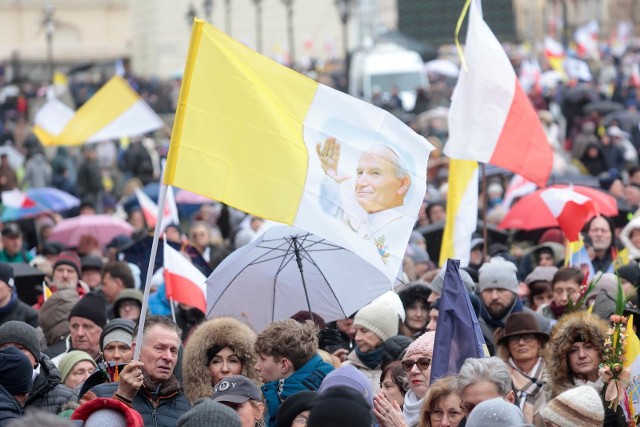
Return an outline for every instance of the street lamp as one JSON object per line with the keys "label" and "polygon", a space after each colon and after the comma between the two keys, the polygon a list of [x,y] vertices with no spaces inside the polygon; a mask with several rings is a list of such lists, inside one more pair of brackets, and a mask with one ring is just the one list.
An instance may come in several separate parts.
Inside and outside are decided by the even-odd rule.
{"label": "street lamp", "polygon": [[186,15],[185,14],[187,21],[189,29],[193,26],[193,22],[197,15],[197,13],[193,5],[194,4],[190,4],[188,9]]}
{"label": "street lamp", "polygon": [[214,5],[214,4],[213,0],[204,0],[203,3],[203,8],[206,16],[209,23],[212,23],[212,16]]}
{"label": "street lamp", "polygon": [[355,1],[356,0],[334,0],[339,13],[342,26],[343,47],[345,62],[348,55],[349,46],[348,48],[348,23],[350,19]]}
{"label": "street lamp", "polygon": [[53,85],[54,79],[54,73],[53,50],[53,36],[55,31],[54,12],[53,6],[49,3],[44,6],[43,10],[44,16],[43,23],[45,31],[47,42],[47,60],[49,72],[50,80]]}
{"label": "street lamp", "polygon": [[295,54],[294,39],[293,16],[293,0],[281,0],[285,6],[287,10],[287,22],[288,44],[290,55],[291,63],[292,67],[295,63]]}
{"label": "street lamp", "polygon": [[256,20],[255,24],[256,28],[256,48],[257,52],[262,53],[262,0],[252,0],[256,8]]}

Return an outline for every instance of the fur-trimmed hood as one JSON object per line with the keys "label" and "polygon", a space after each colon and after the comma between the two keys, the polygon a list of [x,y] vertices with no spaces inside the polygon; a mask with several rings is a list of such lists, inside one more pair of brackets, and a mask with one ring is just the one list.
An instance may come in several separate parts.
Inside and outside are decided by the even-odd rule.
{"label": "fur-trimmed hood", "polygon": [[212,397],[213,390],[207,357],[207,351],[214,346],[224,347],[229,345],[243,362],[243,369],[242,374],[255,382],[259,382],[258,377],[254,370],[255,360],[254,346],[256,334],[249,326],[233,318],[223,317],[203,322],[195,331],[190,338],[184,351],[183,368],[183,388],[186,396],[192,404],[201,397]]}
{"label": "fur-trimmed hood", "polygon": [[593,344],[602,355],[604,348],[604,342],[607,336],[608,323],[596,316],[585,311],[579,311],[563,315],[553,328],[549,344],[547,348],[546,360],[549,376],[548,389],[550,393],[550,398],[554,398],[564,391],[575,386],[573,374],[569,371],[568,360],[568,354],[571,347],[575,342],[577,337],[581,335],[585,341]]}
{"label": "fur-trimmed hood", "polygon": [[640,248],[637,248],[631,241],[630,237],[632,232],[636,229],[640,229],[640,217],[636,217],[629,221],[620,233],[619,237],[621,241],[629,251],[630,258],[636,259],[640,258]]}

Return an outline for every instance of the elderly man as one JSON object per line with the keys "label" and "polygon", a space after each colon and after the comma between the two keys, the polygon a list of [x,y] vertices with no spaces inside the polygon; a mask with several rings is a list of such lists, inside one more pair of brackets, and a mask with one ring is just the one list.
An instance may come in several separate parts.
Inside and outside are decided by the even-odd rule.
{"label": "elderly man", "polygon": [[613,243],[613,228],[610,222],[602,216],[596,216],[587,224],[587,233],[591,241],[594,254],[591,262],[595,271],[607,272],[613,261],[612,249]]}
{"label": "elderly man", "polygon": [[31,326],[21,321],[10,321],[0,326],[0,349],[14,347],[23,353],[28,359],[32,368],[33,386],[24,404],[24,408],[27,413],[38,410],[48,412],[56,415],[62,411],[64,404],[78,400],[76,394],[62,383],[61,374],[49,357],[41,352],[39,341],[35,329]]}
{"label": "elderly man", "polygon": [[15,289],[14,278],[14,271],[12,266],[8,263],[0,262],[0,325],[11,320],[17,320],[26,322],[34,327],[38,327],[38,313],[31,307],[18,299],[17,293]]}
{"label": "elderly man", "polygon": [[0,261],[12,263],[29,263],[33,258],[33,256],[23,249],[23,244],[22,231],[18,225],[14,223],[8,223],[3,226],[1,234],[2,238],[2,250],[0,250]]}
{"label": "elderly man", "polygon": [[[145,426],[175,426],[179,417],[190,409],[190,405],[181,388],[173,372],[177,362],[181,331],[168,317],[151,315],[147,317],[144,326],[144,339],[141,344],[140,361],[131,361],[121,372],[119,382],[98,385],[85,394],[83,400],[99,397],[112,397],[121,401],[132,407],[142,415]],[[137,336],[137,325],[133,335],[135,340]],[[134,341],[132,347],[134,351],[138,344]]]}
{"label": "elderly man", "polygon": [[490,347],[495,347],[494,332],[499,328],[504,328],[506,318],[512,313],[519,312],[529,312],[535,316],[541,331],[545,333],[550,333],[551,325],[548,319],[524,306],[517,295],[519,282],[516,275],[517,267],[512,263],[498,256],[482,266],[479,273],[479,281],[478,288],[480,293],[481,305],[479,322],[485,337],[490,340]]}
{"label": "elderly man", "polygon": [[[62,251],[56,258],[53,268],[51,290],[55,292],[60,289],[74,289],[80,297],[86,294],[90,289],[86,284],[80,281],[81,273],[81,261],[79,256],[73,251]],[[44,302],[44,297],[40,295],[37,303],[33,308],[40,309]]]}
{"label": "elderly man", "polygon": [[106,302],[101,296],[93,293],[89,293],[79,300],[71,310],[69,316],[70,338],[67,342],[68,346],[66,352],[56,356],[53,360],[57,367],[66,353],[72,350],[81,350],[87,352],[98,363],[102,362],[102,354],[100,350],[100,337],[103,329],[107,322],[106,313]]}
{"label": "elderly man", "polygon": [[499,397],[510,403],[514,403],[515,399],[510,372],[507,366],[503,361],[496,357],[481,359],[476,359],[470,358],[466,360],[461,368],[457,378],[458,384],[458,392],[462,398],[461,407],[466,416],[481,402],[494,398]]}

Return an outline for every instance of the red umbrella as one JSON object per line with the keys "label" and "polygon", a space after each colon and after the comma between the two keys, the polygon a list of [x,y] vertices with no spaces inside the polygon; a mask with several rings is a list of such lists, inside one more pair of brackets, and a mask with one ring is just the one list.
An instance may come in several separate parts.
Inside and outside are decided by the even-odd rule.
{"label": "red umbrella", "polygon": [[[601,215],[611,217],[618,215],[617,201],[614,197],[601,190],[589,187],[582,186],[560,185],[554,185],[543,189],[540,189],[523,197],[513,205],[508,213],[499,225],[499,228],[506,229],[511,229],[530,230],[543,228],[558,227],[559,225],[558,221],[542,198],[540,193],[549,188],[561,188],[570,189],[591,199]],[[585,220],[587,221],[594,215],[592,215]]]}
{"label": "red umbrella", "polygon": [[102,247],[106,246],[116,235],[125,235],[130,236],[133,232],[133,227],[125,221],[108,215],[82,215],[64,220],[54,226],[48,240],[59,242],[69,247],[78,246],[80,240],[83,235],[89,235],[95,237]]}

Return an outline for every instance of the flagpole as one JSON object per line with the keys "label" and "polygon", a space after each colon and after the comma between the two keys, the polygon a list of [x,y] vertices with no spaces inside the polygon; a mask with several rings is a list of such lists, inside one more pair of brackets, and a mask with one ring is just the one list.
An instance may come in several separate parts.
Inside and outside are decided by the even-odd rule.
{"label": "flagpole", "polygon": [[488,247],[488,239],[487,216],[488,197],[487,192],[486,167],[485,163],[481,163],[482,175],[482,186],[483,202],[482,206],[483,226],[483,262],[487,261]]}
{"label": "flagpole", "polygon": [[[138,325],[138,332],[135,338],[136,345],[133,360],[138,361],[143,340],[144,326],[146,318],[151,285],[150,285],[154,269],[157,250],[162,223],[162,220],[157,220],[155,227],[152,244],[145,283],[144,293],[141,313]],[[168,186],[163,183],[161,186],[158,203],[158,219],[162,218],[163,209],[166,199],[168,188]]]}
{"label": "flagpole", "polygon": [[171,298],[169,298],[170,304],[171,309],[172,319],[174,323],[178,323],[176,321],[175,307],[174,300]]}

